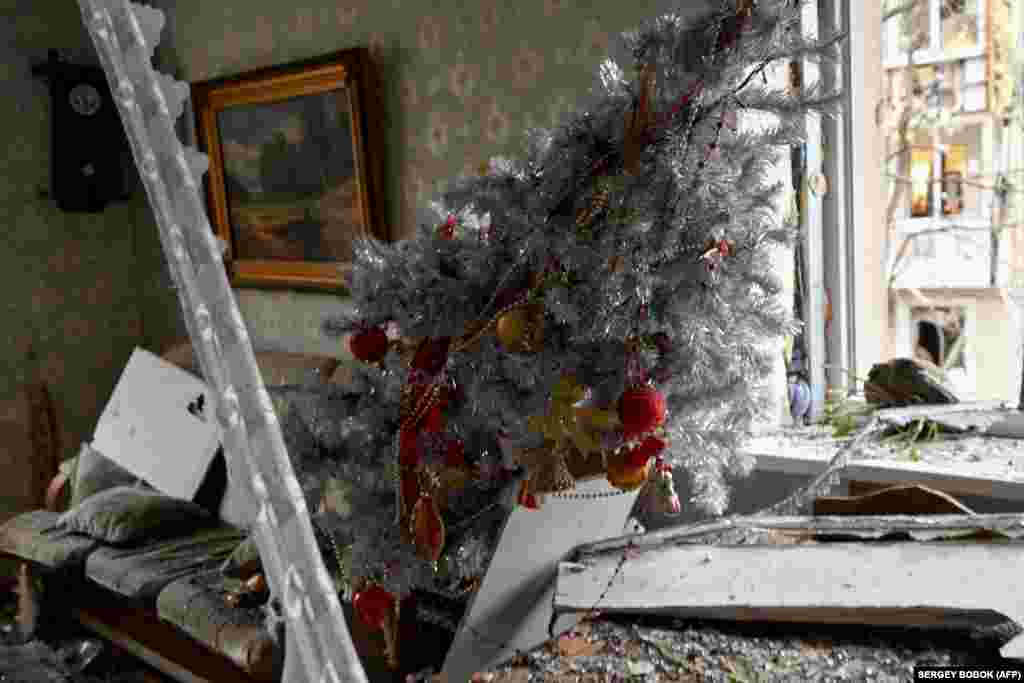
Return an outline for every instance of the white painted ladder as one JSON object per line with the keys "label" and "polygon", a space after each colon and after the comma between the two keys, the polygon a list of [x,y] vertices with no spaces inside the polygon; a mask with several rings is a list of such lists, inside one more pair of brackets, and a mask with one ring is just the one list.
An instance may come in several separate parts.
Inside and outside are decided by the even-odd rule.
{"label": "white painted ladder", "polygon": [[84,20],[101,59],[157,222],[162,245],[182,306],[191,341],[205,377],[215,395],[232,486],[247,486],[257,511],[253,531],[273,595],[280,600],[287,633],[284,680],[288,683],[339,683],[343,681],[362,683],[367,680],[353,645],[335,589],[318,551],[301,488],[292,470],[279,425],[256,364],[250,340],[224,269],[221,244],[211,230],[199,193],[200,181],[209,163],[206,155],[182,146],[173,127],[189,94],[188,85],[152,69],[151,60],[166,19],[161,11],[124,0],[79,0]]}

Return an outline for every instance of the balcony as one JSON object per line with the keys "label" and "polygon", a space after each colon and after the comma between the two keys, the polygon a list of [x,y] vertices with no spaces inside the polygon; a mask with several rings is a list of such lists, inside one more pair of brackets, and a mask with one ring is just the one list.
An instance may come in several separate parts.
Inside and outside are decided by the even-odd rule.
{"label": "balcony", "polygon": [[[963,214],[951,216],[936,216],[896,220],[890,251],[889,272],[895,275],[891,280],[891,287],[897,289],[983,289],[993,287],[1006,287],[1010,285],[1011,240],[1000,237],[994,285],[991,278],[992,244],[991,221],[980,217]],[[910,244],[903,250],[902,245],[907,239]]]}

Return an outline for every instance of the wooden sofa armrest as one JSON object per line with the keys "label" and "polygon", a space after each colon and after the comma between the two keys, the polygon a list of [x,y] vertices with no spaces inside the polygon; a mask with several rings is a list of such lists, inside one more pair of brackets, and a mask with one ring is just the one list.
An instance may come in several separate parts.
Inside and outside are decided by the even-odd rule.
{"label": "wooden sofa armrest", "polygon": [[59,472],[50,482],[47,488],[45,496],[45,509],[52,512],[61,512],[65,506],[65,502],[69,491],[69,477],[63,472]]}

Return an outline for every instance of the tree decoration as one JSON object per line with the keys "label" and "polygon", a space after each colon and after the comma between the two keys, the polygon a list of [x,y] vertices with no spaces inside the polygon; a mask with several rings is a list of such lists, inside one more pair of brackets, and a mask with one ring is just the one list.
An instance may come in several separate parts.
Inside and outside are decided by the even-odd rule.
{"label": "tree decoration", "polygon": [[376,630],[384,629],[389,615],[393,614],[397,605],[396,597],[391,593],[378,584],[371,584],[363,589],[356,592],[353,596],[352,605],[355,612],[363,623]]}
{"label": "tree decoration", "polygon": [[665,515],[673,515],[681,513],[681,504],[674,486],[672,467],[659,459],[655,461],[652,474],[642,495],[645,508],[650,512]]}
{"label": "tree decoration", "polygon": [[420,495],[413,508],[411,516],[411,530],[417,552],[422,558],[430,562],[437,562],[444,548],[445,536],[445,526],[439,510],[433,496],[424,492],[421,487]]}
{"label": "tree decoration", "polygon": [[517,499],[518,504],[528,509],[536,510],[540,509],[540,503],[538,497],[530,489],[530,483],[528,479],[521,482]]}
{"label": "tree decoration", "polygon": [[437,374],[444,366],[447,361],[451,344],[450,336],[424,340],[418,347],[411,364],[412,369],[431,377]]}
{"label": "tree decoration", "polygon": [[639,66],[638,91],[636,106],[626,117],[623,153],[623,169],[626,174],[636,175],[639,170],[642,153],[646,143],[649,139],[649,130],[654,122],[653,103],[657,72],[654,64],[646,63]]}
{"label": "tree decoration", "polygon": [[[839,37],[823,34],[812,40],[793,30],[804,9],[795,0],[739,0],[731,12],[719,4],[700,15],[670,13],[620,37],[616,58],[603,61],[591,101],[554,130],[532,132],[522,158],[493,161],[483,176],[459,178],[437,199],[416,238],[393,244],[358,239],[354,245],[352,299],[361,321],[394,320],[398,328],[383,359],[353,369],[360,396],[343,425],[355,440],[346,457],[371,465],[391,462],[400,547],[378,542],[379,528],[355,529],[371,562],[396,562],[408,573],[452,549],[441,547],[477,503],[496,504],[502,482],[519,481],[518,503],[535,509],[547,494],[570,490],[580,477],[603,477],[620,490],[634,490],[646,482],[664,492],[669,479],[654,461],[691,469],[689,500],[713,515],[724,512],[729,497],[725,474],[752,422],[767,407],[755,389],[772,370],[758,346],[791,329],[786,313],[766,298],[774,248],[788,242],[794,232],[771,216],[773,179],[767,175],[782,148],[800,143],[806,113],[831,114],[839,100],[822,82],[808,83],[798,93],[774,89],[763,74],[792,61],[834,57]],[[739,132],[738,111],[773,114],[774,126]],[[401,594],[409,589],[391,574],[381,580]],[[358,331],[356,316],[334,326],[342,332]],[[500,225],[500,233],[483,240],[483,226]],[[479,228],[481,239],[464,239],[463,230]]]}
{"label": "tree decoration", "polygon": [[622,462],[610,463],[607,470],[607,479],[610,484],[616,488],[623,491],[629,491],[634,490],[642,486],[647,479],[649,475],[651,464],[649,460],[642,465],[638,466],[631,464],[627,461],[623,460]]}
{"label": "tree decoration", "polygon": [[542,347],[544,336],[544,309],[542,305],[533,303],[516,306],[499,317],[496,324],[496,337],[506,350],[516,353],[534,353]]}
{"label": "tree decoration", "polygon": [[667,442],[660,437],[651,435],[647,437],[636,446],[631,448],[627,451],[625,458],[628,465],[635,467],[641,467],[647,464],[648,461],[662,452],[667,447]]}
{"label": "tree decoration", "polygon": [[437,233],[441,239],[448,240],[454,239],[456,228],[458,224],[457,218],[454,214],[450,214],[447,218],[445,222],[438,226]]}
{"label": "tree decoration", "polygon": [[365,328],[354,333],[349,340],[349,350],[355,358],[366,363],[376,363],[382,360],[388,352],[389,342],[386,332],[382,327],[376,326]]}
{"label": "tree decoration", "polygon": [[528,426],[531,431],[544,436],[545,441],[552,444],[552,450],[573,448],[585,454],[602,451],[600,433],[614,431],[620,421],[614,412],[590,406],[580,405],[587,396],[586,388],[578,383],[574,376],[566,375],[560,379],[553,392],[548,403],[548,412],[543,415],[531,416],[528,420]]}
{"label": "tree decoration", "polygon": [[663,425],[667,416],[667,406],[665,398],[653,385],[631,387],[620,397],[618,405],[618,413],[624,434],[627,439],[646,434]]}

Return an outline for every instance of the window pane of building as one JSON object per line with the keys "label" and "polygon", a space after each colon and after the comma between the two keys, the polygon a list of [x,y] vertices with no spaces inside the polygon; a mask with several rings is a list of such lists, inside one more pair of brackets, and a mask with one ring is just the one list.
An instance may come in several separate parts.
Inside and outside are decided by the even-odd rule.
{"label": "window pane of building", "polygon": [[940,18],[942,35],[942,45],[944,50],[966,49],[979,47],[979,8],[980,0],[941,0]]}

